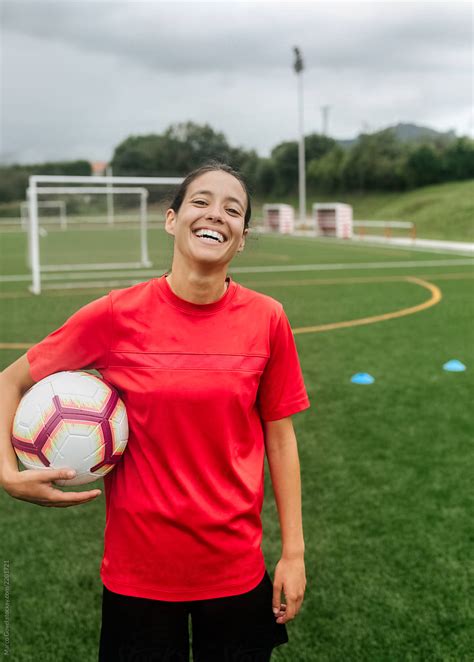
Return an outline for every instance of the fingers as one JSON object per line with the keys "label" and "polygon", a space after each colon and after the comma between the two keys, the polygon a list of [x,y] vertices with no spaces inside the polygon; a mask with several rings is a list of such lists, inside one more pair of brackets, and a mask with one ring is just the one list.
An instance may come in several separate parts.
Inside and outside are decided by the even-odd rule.
{"label": "fingers", "polygon": [[28,501],[37,505],[48,507],[67,507],[75,505],[79,505],[95,499],[101,495],[101,489],[96,489],[79,492],[65,492],[53,486],[53,481],[59,480],[63,481],[67,481],[73,478],[77,473],[68,469],[52,470],[27,470],[20,473],[21,479],[21,483],[14,491],[11,495],[21,500]]}
{"label": "fingers", "polygon": [[34,476],[32,476],[32,480],[38,480],[41,482],[53,482],[59,480],[70,480],[76,476],[76,471],[69,469],[61,469],[57,470],[51,469],[45,470],[33,470]]}
{"label": "fingers", "polygon": [[278,624],[283,624],[288,622],[294,618],[298,613],[301,607],[304,597],[304,593],[286,595],[285,592],[286,603],[282,603],[281,600],[282,585],[278,583],[275,583],[273,589],[272,607],[274,615]]}
{"label": "fingers", "polygon": [[281,622],[278,619],[284,616],[286,612],[287,607],[285,603],[281,603],[279,608],[277,609],[273,609],[275,617],[277,621],[277,622]]}
{"label": "fingers", "polygon": [[65,507],[82,504],[93,500],[101,495],[101,490],[98,489],[81,492],[65,492],[52,488],[48,494],[47,505],[55,507]]}
{"label": "fingers", "polygon": [[272,607],[274,615],[278,617],[280,611],[281,605],[281,598],[282,586],[281,582],[280,582],[275,579],[273,586]]}
{"label": "fingers", "polygon": [[279,613],[276,616],[276,622],[279,624],[284,624],[294,619],[298,613],[301,607],[303,601],[303,597],[292,600],[288,599],[288,605],[282,603]]}

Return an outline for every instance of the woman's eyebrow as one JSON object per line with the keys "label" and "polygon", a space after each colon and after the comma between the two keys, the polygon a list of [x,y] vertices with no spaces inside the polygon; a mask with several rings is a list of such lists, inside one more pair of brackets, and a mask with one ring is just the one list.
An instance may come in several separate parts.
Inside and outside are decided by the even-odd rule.
{"label": "woman's eyebrow", "polygon": [[[199,190],[199,191],[192,192],[194,193],[189,197],[193,197],[196,195],[207,195],[212,196],[212,192],[208,190]],[[234,197],[230,196],[229,195],[226,199],[227,201],[231,201],[236,203],[240,205],[243,210],[244,206],[240,200]]]}

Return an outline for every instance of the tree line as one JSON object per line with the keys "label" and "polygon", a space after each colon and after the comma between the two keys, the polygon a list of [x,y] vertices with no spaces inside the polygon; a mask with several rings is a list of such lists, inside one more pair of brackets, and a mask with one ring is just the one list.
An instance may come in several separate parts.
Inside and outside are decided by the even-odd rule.
{"label": "tree line", "polygon": [[[315,133],[305,136],[306,175],[308,191],[335,193],[379,191],[402,191],[436,183],[474,178],[474,141],[466,136],[448,140],[444,135],[424,138],[422,142],[407,142],[399,140],[391,128],[374,133],[361,134],[351,147],[341,146],[335,139]],[[273,148],[268,158],[260,157],[255,150],[248,150],[230,145],[225,135],[209,126],[189,122],[172,125],[162,133],[128,137],[116,147],[111,164],[114,174],[120,176],[181,176],[210,159],[224,161],[242,172],[254,194],[260,197],[272,198],[296,194],[298,189],[298,143],[294,141],[282,142]],[[63,162],[30,166],[12,166],[0,168],[0,201],[24,200],[28,174],[91,174],[90,164],[86,161]]]}
{"label": "tree line", "polygon": [[26,191],[28,187],[28,179],[30,175],[83,175],[90,176],[92,171],[90,162],[83,160],[75,160],[77,161],[57,162],[49,162],[40,164],[4,166],[0,167],[0,202],[24,201],[26,198]]}

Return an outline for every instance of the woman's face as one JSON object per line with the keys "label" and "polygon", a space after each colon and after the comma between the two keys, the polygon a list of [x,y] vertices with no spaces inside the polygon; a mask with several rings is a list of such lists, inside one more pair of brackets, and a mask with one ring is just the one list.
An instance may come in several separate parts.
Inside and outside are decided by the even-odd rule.
{"label": "woman's face", "polygon": [[175,258],[179,255],[196,262],[217,265],[229,263],[238,251],[243,250],[247,231],[244,227],[244,221],[247,204],[247,195],[240,183],[234,176],[222,171],[210,171],[191,181],[178,213],[171,209],[167,210],[165,230],[175,237],[174,246]]}

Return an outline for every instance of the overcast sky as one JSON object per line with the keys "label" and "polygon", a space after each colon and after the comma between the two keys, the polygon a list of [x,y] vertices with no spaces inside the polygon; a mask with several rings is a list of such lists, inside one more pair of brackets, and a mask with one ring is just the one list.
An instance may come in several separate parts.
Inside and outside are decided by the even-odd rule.
{"label": "overcast sky", "polygon": [[305,132],[322,131],[321,106],[329,104],[329,135],[343,139],[400,122],[413,122],[444,131],[454,129],[459,135],[473,135],[472,102],[472,11],[470,2],[278,2],[274,1],[162,2],[158,0],[118,2],[114,0],[1,1],[1,158],[3,162],[31,162],[66,159],[110,160],[114,147],[131,134],[160,133],[171,124],[191,120],[224,132],[231,144],[255,149],[264,156],[279,142],[297,138],[297,80],[294,72],[292,46],[299,45],[304,56]]}

